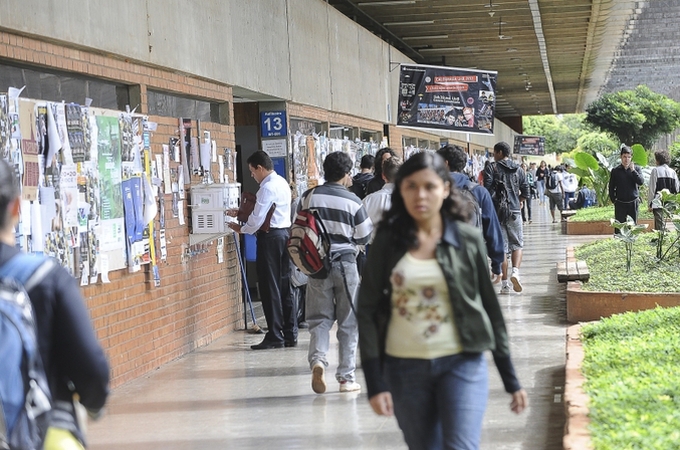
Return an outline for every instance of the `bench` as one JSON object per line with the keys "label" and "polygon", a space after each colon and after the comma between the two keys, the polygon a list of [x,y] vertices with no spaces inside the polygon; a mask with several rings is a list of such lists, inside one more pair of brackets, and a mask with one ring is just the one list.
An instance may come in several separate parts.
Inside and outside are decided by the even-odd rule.
{"label": "bench", "polygon": [[566,258],[564,262],[557,262],[557,274],[558,282],[581,281],[588,281],[590,276],[586,262],[582,260],[576,260],[573,248],[568,248],[566,251]]}
{"label": "bench", "polygon": [[578,212],[575,210],[564,210],[562,211],[561,212],[561,216],[562,220],[566,220],[570,217],[576,214]]}

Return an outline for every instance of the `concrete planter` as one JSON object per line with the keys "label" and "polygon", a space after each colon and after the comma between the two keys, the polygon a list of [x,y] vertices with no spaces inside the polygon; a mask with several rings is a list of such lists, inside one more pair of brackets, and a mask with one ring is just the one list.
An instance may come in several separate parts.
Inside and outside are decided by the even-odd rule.
{"label": "concrete planter", "polygon": [[629,292],[610,292],[588,291],[581,290],[581,282],[569,282],[566,290],[567,320],[572,323],[597,320],[603,317],[608,317],[614,314],[630,311],[638,311],[652,309],[658,306],[665,307],[680,306],[680,293],[651,293]]}
{"label": "concrete planter", "polygon": [[585,379],[581,371],[584,354],[580,337],[581,324],[570,326],[567,330],[566,357],[565,388],[564,400],[566,417],[565,434],[563,438],[563,449],[568,450],[580,450],[593,449],[588,428],[589,422],[588,395],[581,389]]}
{"label": "concrete planter", "polygon": [[[614,235],[614,230],[609,221],[578,222],[573,222],[569,219],[565,222],[563,222],[563,226],[562,233],[568,235]],[[647,231],[653,230],[654,220],[639,220],[638,224],[648,224]]]}

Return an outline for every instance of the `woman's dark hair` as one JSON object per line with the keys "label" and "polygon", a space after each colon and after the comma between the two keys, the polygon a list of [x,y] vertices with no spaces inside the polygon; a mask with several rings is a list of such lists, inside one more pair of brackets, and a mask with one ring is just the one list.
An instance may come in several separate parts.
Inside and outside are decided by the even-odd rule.
{"label": "woman's dark hair", "polygon": [[378,150],[375,156],[374,163],[374,174],[377,179],[381,179],[382,175],[382,171],[383,155],[389,153],[392,157],[396,157],[396,153],[389,147],[385,147]]}
{"label": "woman's dark hair", "polygon": [[13,169],[4,159],[0,158],[0,228],[4,229],[9,224],[8,205],[20,195],[20,190],[18,182]]}
{"label": "woman's dark hair", "polygon": [[266,170],[273,170],[273,162],[268,154],[262,150],[258,150],[247,158],[247,163],[254,168],[261,166]]}
{"label": "woman's dark hair", "polygon": [[417,228],[415,222],[406,209],[400,190],[403,180],[416,172],[427,169],[431,169],[446,183],[450,184],[450,194],[444,200],[440,211],[444,219],[467,221],[471,214],[471,206],[461,195],[455,187],[443,158],[439,154],[428,152],[421,152],[414,155],[403,163],[396,175],[395,186],[392,196],[390,209],[384,214],[383,219],[380,223],[379,229],[384,228],[390,230],[398,246],[409,248],[417,248],[418,244],[416,234]]}
{"label": "woman's dark hair", "polygon": [[324,175],[325,180],[329,182],[336,182],[340,180],[353,169],[353,163],[350,157],[342,151],[337,151],[327,155],[323,163]]}

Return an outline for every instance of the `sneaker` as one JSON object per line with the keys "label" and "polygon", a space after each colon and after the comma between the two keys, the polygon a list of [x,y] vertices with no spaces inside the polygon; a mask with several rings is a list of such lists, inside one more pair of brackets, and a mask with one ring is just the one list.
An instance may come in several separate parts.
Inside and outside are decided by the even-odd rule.
{"label": "sneaker", "polygon": [[502,283],[503,283],[500,290],[500,294],[506,295],[511,293],[511,289],[510,286],[507,281],[503,281]]}
{"label": "sneaker", "polygon": [[325,366],[320,362],[316,362],[312,368],[312,388],[315,393],[320,394],[325,393],[326,389],[325,374]]}
{"label": "sneaker", "polygon": [[522,285],[520,281],[520,277],[518,269],[513,268],[512,273],[510,280],[513,286],[513,290],[516,292],[522,292]]}
{"label": "sneaker", "polygon": [[361,389],[361,385],[355,382],[351,381],[342,381],[340,382],[339,391],[342,392],[351,392],[360,391]]}

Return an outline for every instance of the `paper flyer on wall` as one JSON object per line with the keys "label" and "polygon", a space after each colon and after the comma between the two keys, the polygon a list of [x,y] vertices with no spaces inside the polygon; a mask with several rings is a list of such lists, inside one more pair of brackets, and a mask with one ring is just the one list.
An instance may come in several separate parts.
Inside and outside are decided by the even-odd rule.
{"label": "paper flyer on wall", "polygon": [[426,128],[482,134],[493,135],[497,72],[436,66],[401,64],[400,76],[397,125],[421,128]]}
{"label": "paper flyer on wall", "polygon": [[124,213],[123,209],[121,163],[120,140],[117,117],[96,116],[98,131],[98,141],[101,211],[101,224],[100,247],[102,251],[121,249],[125,247],[124,234]]}

